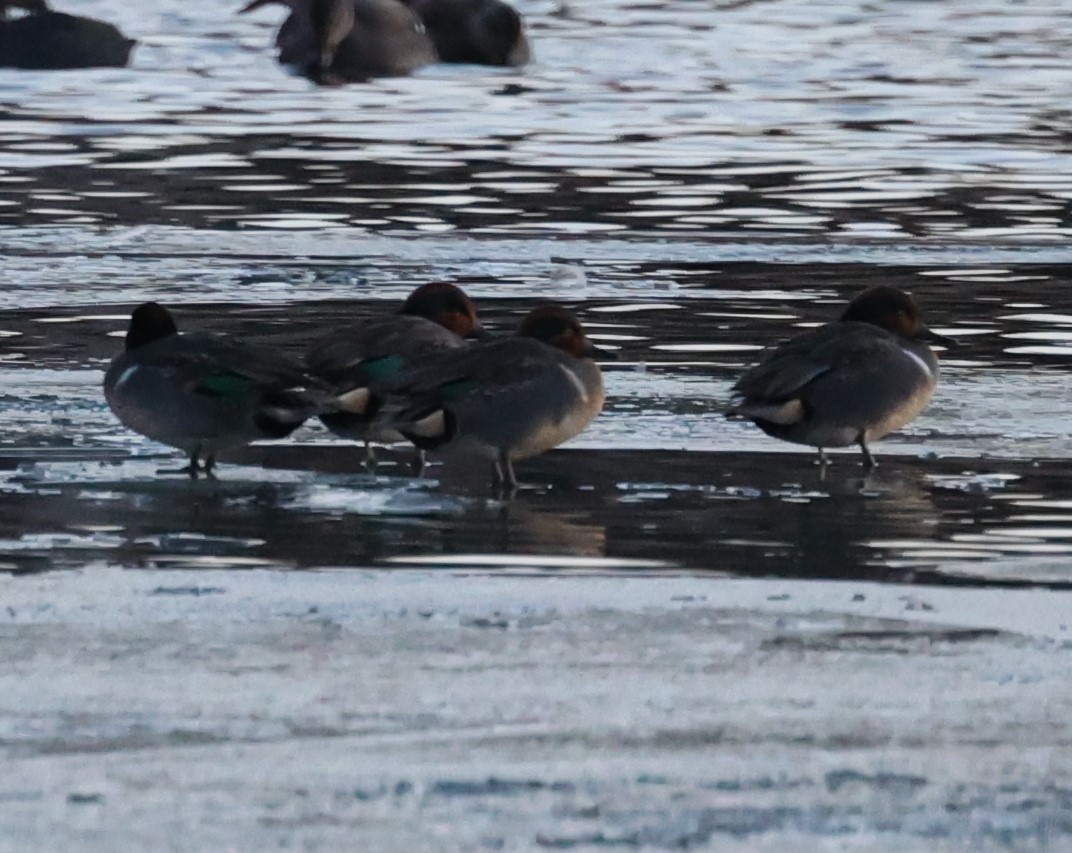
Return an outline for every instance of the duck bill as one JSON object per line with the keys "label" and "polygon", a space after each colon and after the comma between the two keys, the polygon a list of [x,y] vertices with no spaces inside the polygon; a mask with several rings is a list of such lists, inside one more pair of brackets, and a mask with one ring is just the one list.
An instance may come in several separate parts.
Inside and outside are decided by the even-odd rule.
{"label": "duck bill", "polygon": [[474,340],[485,340],[491,336],[491,334],[486,327],[478,321],[473,326],[463,338]]}
{"label": "duck bill", "polygon": [[948,348],[954,348],[958,345],[956,340],[938,333],[930,329],[925,327],[916,335],[916,339],[938,344]]}
{"label": "duck bill", "polygon": [[619,357],[616,352],[598,347],[589,340],[583,352],[583,357],[590,358],[596,360],[617,360]]}

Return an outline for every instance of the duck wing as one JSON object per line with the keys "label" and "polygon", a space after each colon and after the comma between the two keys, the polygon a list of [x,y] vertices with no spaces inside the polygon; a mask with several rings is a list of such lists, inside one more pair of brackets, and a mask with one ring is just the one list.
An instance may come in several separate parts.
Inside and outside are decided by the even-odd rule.
{"label": "duck wing", "polygon": [[307,416],[330,402],[329,388],[306,371],[300,363],[275,351],[215,336],[195,333],[170,337],[137,350],[137,365],[154,369],[185,392],[226,401],[245,401],[287,412],[287,419],[291,420],[300,412]]}
{"label": "duck wing", "polygon": [[732,390],[744,405],[783,402],[798,396],[813,382],[847,367],[868,363],[901,348],[895,335],[873,325],[853,322],[835,322],[776,345],[764,351],[759,362],[738,379]]}
{"label": "duck wing", "polygon": [[306,353],[305,363],[313,373],[342,390],[350,389],[383,380],[401,371],[408,365],[442,351],[464,346],[462,338],[431,320],[416,316],[396,315],[369,321],[355,328],[346,327],[337,329],[314,342]]}
{"label": "duck wing", "polygon": [[492,400],[522,403],[536,393],[546,393],[547,382],[570,385],[564,362],[571,357],[534,339],[514,337],[453,350],[416,364],[372,388],[377,422],[408,432],[407,427],[443,410],[485,405]]}
{"label": "duck wing", "polygon": [[507,387],[523,386],[552,370],[566,356],[557,350],[531,338],[512,337],[485,343],[461,347],[417,361],[412,366],[375,386],[373,391],[380,397],[424,397],[455,398],[467,394],[493,395]]}

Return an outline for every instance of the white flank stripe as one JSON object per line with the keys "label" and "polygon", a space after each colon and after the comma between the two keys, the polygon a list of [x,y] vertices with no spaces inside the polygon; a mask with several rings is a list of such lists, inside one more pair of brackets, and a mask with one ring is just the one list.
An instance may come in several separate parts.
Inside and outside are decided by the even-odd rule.
{"label": "white flank stripe", "polygon": [[931,369],[924,359],[916,353],[910,350],[902,348],[902,352],[913,360],[921,369],[928,380],[934,379],[934,375]]}
{"label": "white flank stripe", "polygon": [[138,369],[138,365],[132,365],[123,371],[120,375],[115,385],[117,390],[131,378]]}
{"label": "white flank stripe", "polygon": [[558,367],[568,378],[577,390],[583,402],[587,403],[589,398],[586,387],[579,377],[578,377],[564,365],[559,364]]}

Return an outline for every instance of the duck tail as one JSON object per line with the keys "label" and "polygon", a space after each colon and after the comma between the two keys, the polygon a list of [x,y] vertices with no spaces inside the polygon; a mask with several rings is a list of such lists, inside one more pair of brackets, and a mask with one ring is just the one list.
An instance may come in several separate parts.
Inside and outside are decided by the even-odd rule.
{"label": "duck tail", "polygon": [[337,411],[355,415],[372,415],[371,409],[374,399],[369,388],[360,386],[351,389],[335,397],[332,402],[332,408]]}
{"label": "duck tail", "polygon": [[263,396],[254,416],[257,426],[268,436],[274,438],[286,437],[309,418],[323,411],[331,399],[330,395],[320,389],[300,387],[291,387],[269,391]]}
{"label": "duck tail", "polygon": [[457,419],[449,407],[444,406],[440,400],[427,398],[421,399],[402,396],[390,396],[381,398],[374,395],[370,405],[375,408],[374,426],[396,431],[421,450],[433,450],[451,440],[457,433]]}
{"label": "duck tail", "polygon": [[457,432],[457,421],[450,409],[438,408],[421,417],[410,421],[406,426],[399,428],[399,432],[416,447],[420,450],[434,450],[451,440]]}

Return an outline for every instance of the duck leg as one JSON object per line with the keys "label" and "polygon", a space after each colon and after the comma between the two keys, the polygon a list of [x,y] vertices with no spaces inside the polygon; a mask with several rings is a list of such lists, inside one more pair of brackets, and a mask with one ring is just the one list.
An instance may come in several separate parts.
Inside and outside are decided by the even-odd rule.
{"label": "duck leg", "polygon": [[419,448],[415,448],[415,453],[411,465],[411,470],[414,476],[419,478],[422,477],[427,463],[427,458],[425,450]]}
{"label": "duck leg", "polygon": [[864,457],[864,466],[869,469],[877,468],[877,464],[867,445],[866,440],[862,435],[858,442]]}
{"label": "duck leg", "polygon": [[214,454],[209,454],[204,460],[202,464],[201,470],[207,478],[213,480],[217,479],[214,472],[216,464],[216,459]]}
{"label": "duck leg", "polygon": [[495,484],[499,486],[504,492],[515,493],[518,487],[518,484],[511,460],[505,451],[500,451],[499,455],[495,463]]}
{"label": "duck leg", "polygon": [[378,462],[375,450],[370,441],[366,440],[364,444],[365,448],[365,457],[363,465],[369,474],[375,474]]}
{"label": "duck leg", "polygon": [[193,451],[188,456],[188,464],[179,468],[165,468],[157,469],[156,474],[161,475],[186,474],[191,479],[197,479],[200,468],[198,461],[199,451]]}

